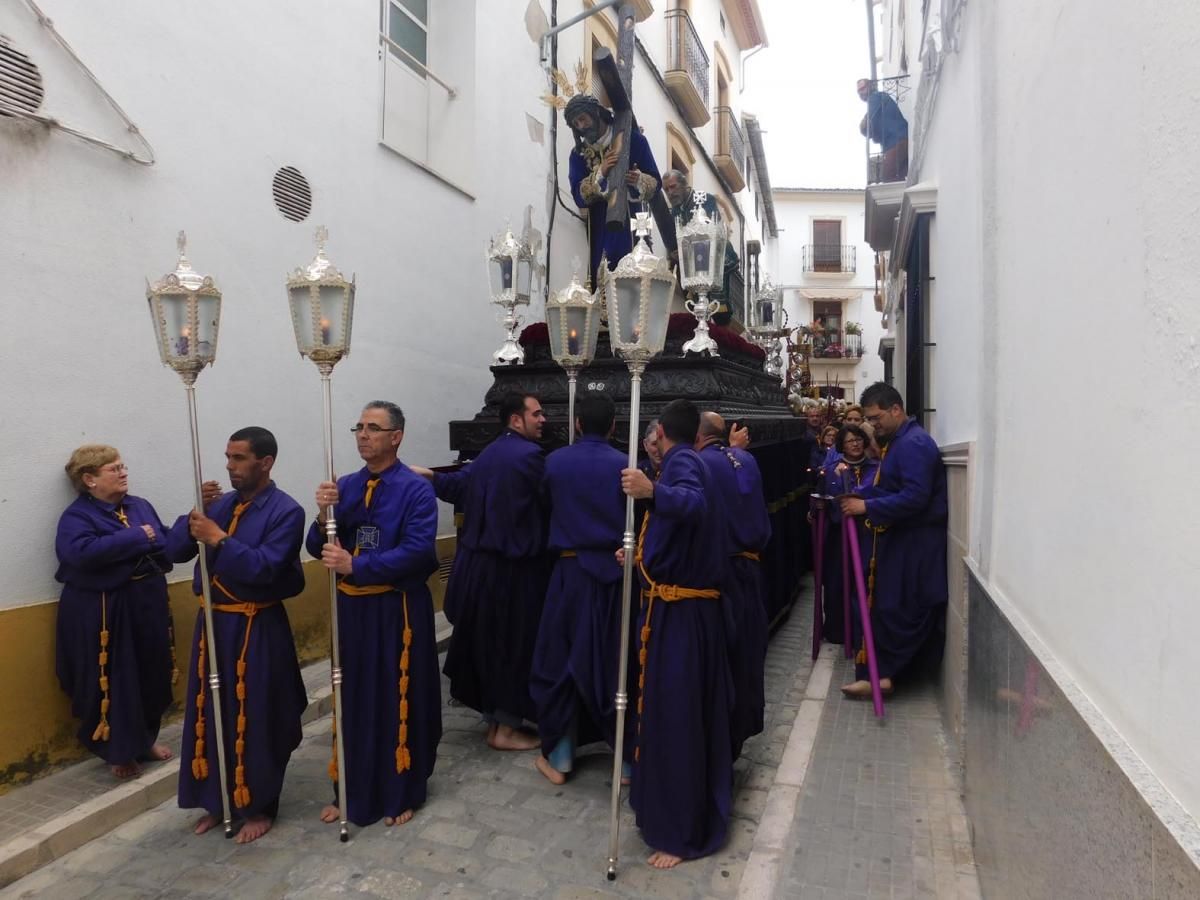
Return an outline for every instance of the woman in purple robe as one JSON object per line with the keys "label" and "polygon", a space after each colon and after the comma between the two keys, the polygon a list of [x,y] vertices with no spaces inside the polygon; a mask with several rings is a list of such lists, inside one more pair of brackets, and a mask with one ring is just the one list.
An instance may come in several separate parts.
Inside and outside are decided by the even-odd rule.
{"label": "woman in purple robe", "polygon": [[162,716],[172,701],[173,639],[165,576],[172,567],[163,554],[166,529],[150,502],[128,494],[128,471],[115,447],[94,444],[78,447],[66,465],[66,472],[78,494],[59,519],[55,546],[59,564],[55,579],[65,584],[59,602],[56,630],[56,671],[63,690],[70,696],[73,714],[80,719],[79,739],[90,751],[105,761],[117,777],[130,777],[140,773],[139,760],[171,758],[172,750],[157,741]]}
{"label": "woman in purple robe", "polygon": [[[826,461],[818,487],[818,492],[831,497],[858,492],[859,488],[872,483],[878,462],[866,455],[870,440],[863,428],[849,423],[839,430],[835,443],[835,453]],[[827,532],[824,536],[824,549],[822,587],[825,608],[823,638],[830,643],[841,644],[845,641],[843,561],[842,540],[842,513],[837,503],[829,503],[826,509]],[[860,545],[864,553],[870,553],[869,533],[859,522]]]}

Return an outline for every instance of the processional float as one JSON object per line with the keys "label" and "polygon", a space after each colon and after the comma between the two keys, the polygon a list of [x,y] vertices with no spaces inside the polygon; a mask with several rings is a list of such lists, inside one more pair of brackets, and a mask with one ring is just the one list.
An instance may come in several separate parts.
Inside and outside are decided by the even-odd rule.
{"label": "processional float", "polygon": [[[328,231],[323,226],[316,231],[317,254],[307,267],[296,269],[285,282],[298,351],[315,364],[320,374],[323,399],[323,435],[326,480],[334,482],[331,379],[334,366],[349,354],[356,285],[353,276],[348,282],[325,255]],[[347,797],[339,634],[337,572],[328,569],[330,601],[331,640],[331,674],[334,720],[334,761],[330,767],[330,774],[337,782],[340,827],[339,840],[348,841]],[[334,503],[325,508],[325,534],[327,543],[337,543],[337,532]]]}
{"label": "processional float", "polygon": [[[186,234],[180,230],[177,241],[179,257],[175,270],[147,287],[147,298],[162,363],[176,372],[184,383],[188,409],[196,509],[204,509],[195,389],[195,382],[200,372],[215,361],[222,297],[211,276],[201,275],[194,270],[186,255]],[[206,545],[197,540],[205,633],[198,664],[203,668],[206,649],[208,665],[207,682],[221,789],[222,815],[226,839],[233,836],[230,808],[221,705],[219,663],[216,645]],[[193,775],[200,781],[208,776],[205,748],[205,675],[201,667],[199,693],[195,701],[197,710],[196,741],[192,762]]]}

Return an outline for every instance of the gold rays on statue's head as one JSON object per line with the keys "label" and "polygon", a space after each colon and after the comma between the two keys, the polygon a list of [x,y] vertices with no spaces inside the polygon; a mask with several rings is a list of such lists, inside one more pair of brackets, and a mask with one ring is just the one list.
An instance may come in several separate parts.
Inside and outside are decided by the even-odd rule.
{"label": "gold rays on statue's head", "polygon": [[582,61],[578,61],[575,66],[575,81],[573,85],[566,72],[557,68],[551,68],[552,77],[559,89],[559,94],[548,92],[542,95],[541,100],[548,106],[561,110],[565,109],[570,98],[578,94],[588,94],[590,86],[586,67]]}

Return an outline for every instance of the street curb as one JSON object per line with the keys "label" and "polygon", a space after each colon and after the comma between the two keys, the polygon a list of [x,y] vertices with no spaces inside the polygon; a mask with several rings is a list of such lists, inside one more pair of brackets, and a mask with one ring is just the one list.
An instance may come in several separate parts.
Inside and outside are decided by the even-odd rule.
{"label": "street curb", "polygon": [[764,809],[738,889],[737,900],[768,900],[774,896],[782,868],[787,859],[787,851],[823,711],[832,678],[835,657],[841,652],[841,647],[825,644],[813,666],[773,783],[768,792]]}
{"label": "street curb", "polygon": [[[68,812],[52,818],[31,831],[0,845],[0,890],[91,841],[112,831],[141,814],[169,800],[176,792],[179,762],[177,757],[132,781],[114,784],[111,790],[80,804]],[[304,725],[331,714],[333,705],[332,688],[327,682],[312,692],[301,720]],[[435,618],[438,654],[442,653],[448,645],[452,628],[440,611]],[[309,674],[315,669],[328,669],[328,661],[320,661],[305,667],[304,671]]]}

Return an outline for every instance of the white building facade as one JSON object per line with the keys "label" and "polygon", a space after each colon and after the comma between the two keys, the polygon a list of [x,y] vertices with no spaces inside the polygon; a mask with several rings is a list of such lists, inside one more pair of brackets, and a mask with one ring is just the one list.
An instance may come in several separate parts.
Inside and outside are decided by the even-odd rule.
{"label": "white building facade", "polygon": [[867,186],[865,236],[885,256],[884,315],[895,345],[894,382],[943,448],[950,479],[950,584],[944,710],[964,766],[967,808],[986,897],[1200,896],[1200,773],[1192,763],[1200,738],[1192,635],[1200,632],[1200,610],[1192,598],[1200,573],[1189,473],[1200,385],[1200,308],[1194,301],[1194,220],[1200,197],[1193,156],[1200,139],[1198,104],[1181,86],[1197,83],[1200,18],[1186,1],[1156,4],[1152,12],[1123,4],[884,0],[873,5],[877,84],[898,99],[909,124],[908,177]]}
{"label": "white building facade", "polygon": [[879,352],[883,332],[880,312],[875,308],[874,253],[863,238],[863,189],[837,189],[775,188],[773,194],[779,237],[767,242],[768,254],[763,269],[781,289],[789,327],[808,326],[812,332],[813,351],[809,362],[812,384],[820,393],[855,403],[863,388],[884,378],[884,364]]}

